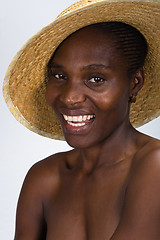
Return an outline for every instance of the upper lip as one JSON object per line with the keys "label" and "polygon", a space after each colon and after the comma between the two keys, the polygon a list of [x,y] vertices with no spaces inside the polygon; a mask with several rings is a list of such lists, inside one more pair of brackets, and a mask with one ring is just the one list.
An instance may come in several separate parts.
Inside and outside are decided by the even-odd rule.
{"label": "upper lip", "polygon": [[71,109],[73,110],[67,109],[63,109],[61,112],[62,115],[72,116],[76,116],[91,115],[96,115],[92,112],[90,112],[86,110],[82,109]]}

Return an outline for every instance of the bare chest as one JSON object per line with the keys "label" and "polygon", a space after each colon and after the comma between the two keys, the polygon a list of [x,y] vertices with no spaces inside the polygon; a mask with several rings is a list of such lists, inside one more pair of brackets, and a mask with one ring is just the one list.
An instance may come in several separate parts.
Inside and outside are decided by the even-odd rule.
{"label": "bare chest", "polygon": [[56,194],[51,195],[48,199],[45,210],[45,214],[47,225],[47,240],[52,240],[56,239],[61,240],[100,240],[109,240],[116,228],[119,222],[122,209],[126,185],[126,174],[121,174],[121,173],[115,177],[110,174],[110,176],[91,176],[84,178],[78,178],[73,176],[69,177],[63,179]]}

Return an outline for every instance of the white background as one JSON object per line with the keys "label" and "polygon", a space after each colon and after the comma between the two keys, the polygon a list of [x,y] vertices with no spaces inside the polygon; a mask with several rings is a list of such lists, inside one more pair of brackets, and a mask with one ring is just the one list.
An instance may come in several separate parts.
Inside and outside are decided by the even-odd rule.
{"label": "white background", "polygon": [[[53,140],[42,137],[30,131],[16,121],[9,111],[4,101],[2,94],[2,84],[5,73],[10,62],[15,54],[28,39],[44,26],[51,22],[59,13],[72,3],[76,2],[73,0],[27,0],[6,0],[0,3],[0,239],[5,240],[12,240],[14,235],[15,215],[17,201],[20,189],[24,178],[29,168],[36,162],[56,152],[70,149],[66,142]],[[150,135],[160,139],[160,118],[158,118],[153,121],[140,128],[140,130]]]}

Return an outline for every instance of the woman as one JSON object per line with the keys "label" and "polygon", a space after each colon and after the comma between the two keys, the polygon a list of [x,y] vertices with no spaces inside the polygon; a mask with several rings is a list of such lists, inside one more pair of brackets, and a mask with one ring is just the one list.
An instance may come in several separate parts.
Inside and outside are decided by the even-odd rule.
{"label": "woman", "polygon": [[[152,97],[156,90],[152,85],[158,84],[159,69],[157,62],[159,54],[158,42],[159,38],[159,30],[152,23],[160,13],[160,3],[133,2],[81,1],[59,16],[56,21],[45,29],[25,46],[9,70],[10,88],[10,100],[12,100],[12,112],[24,125],[41,134],[49,137],[60,138],[61,134],[59,123],[55,118],[53,110],[60,121],[65,139],[74,149],[68,152],[55,154],[36,164],[31,168],[25,179],[20,196],[17,211],[17,218],[15,240],[28,239],[45,239],[49,240],[74,239],[80,240],[85,239],[92,240],[97,239],[128,240],[149,239],[158,240],[160,236],[159,226],[160,208],[160,190],[159,186],[160,174],[160,145],[159,141],[136,131],[130,122],[139,125],[158,115],[160,111],[156,103],[150,111],[151,104],[146,102],[147,88]],[[145,67],[146,81],[144,85],[144,65],[146,54],[148,58]],[[137,96],[137,105],[133,105],[130,119],[129,117],[131,103],[135,102]],[[134,25],[144,33],[145,38],[136,28],[129,26]],[[145,22],[149,25],[144,29],[143,17],[146,17]],[[55,28],[62,30],[56,34]],[[147,108],[149,110],[148,119],[146,115]],[[150,13],[156,7],[157,12]],[[129,25],[124,23],[128,21],[132,19]],[[137,17],[135,13],[139,16],[137,25]],[[153,35],[156,29],[156,36]]]}

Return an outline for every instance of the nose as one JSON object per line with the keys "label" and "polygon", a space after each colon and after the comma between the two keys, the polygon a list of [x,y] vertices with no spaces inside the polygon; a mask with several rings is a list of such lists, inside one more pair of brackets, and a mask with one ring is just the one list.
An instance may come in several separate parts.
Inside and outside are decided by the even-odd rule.
{"label": "nose", "polygon": [[81,86],[76,85],[78,84],[69,83],[71,84],[67,84],[67,86],[65,86],[62,93],[60,97],[61,101],[68,105],[76,105],[82,103],[86,100],[86,98],[84,94],[83,87]]}

